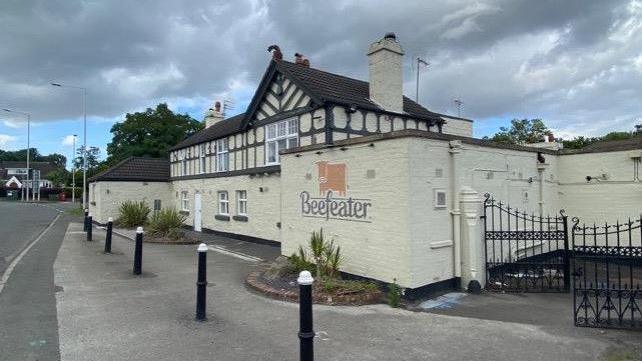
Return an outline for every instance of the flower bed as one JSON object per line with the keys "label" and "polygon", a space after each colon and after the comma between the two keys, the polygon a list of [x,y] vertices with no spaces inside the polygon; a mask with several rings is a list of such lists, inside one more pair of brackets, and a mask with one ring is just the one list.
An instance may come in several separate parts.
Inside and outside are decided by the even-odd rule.
{"label": "flower bed", "polygon": [[[316,279],[313,288],[313,302],[317,304],[334,305],[360,305],[381,303],[383,295],[376,284],[369,281],[334,279]],[[296,281],[297,274],[292,272],[287,260],[282,257],[265,270],[252,272],[246,277],[246,284],[252,289],[271,298],[293,302],[298,301],[299,287]]]}

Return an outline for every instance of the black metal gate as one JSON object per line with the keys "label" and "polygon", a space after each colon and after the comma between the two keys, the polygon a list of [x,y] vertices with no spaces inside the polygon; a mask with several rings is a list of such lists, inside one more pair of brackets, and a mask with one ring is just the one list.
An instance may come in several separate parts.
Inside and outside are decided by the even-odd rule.
{"label": "black metal gate", "polygon": [[495,200],[487,193],[484,209],[487,289],[498,290],[528,292],[569,292],[570,268],[568,247],[567,217],[562,210],[559,216],[543,216],[525,212]]}
{"label": "black metal gate", "polygon": [[642,291],[640,287],[642,280],[642,214],[639,219],[622,223],[598,225],[579,224],[579,218],[573,218],[572,236],[573,258],[573,278],[574,321],[576,326],[611,328],[642,329]]}

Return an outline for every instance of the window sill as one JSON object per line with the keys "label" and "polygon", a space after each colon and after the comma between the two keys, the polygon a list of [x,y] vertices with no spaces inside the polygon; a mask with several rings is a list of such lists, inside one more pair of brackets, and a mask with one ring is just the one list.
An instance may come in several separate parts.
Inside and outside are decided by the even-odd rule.
{"label": "window sill", "polygon": [[232,220],[243,222],[248,222],[248,216],[244,215],[236,215],[232,217],[234,219]]}
{"label": "window sill", "polygon": [[216,216],[215,214],[215,219],[217,220],[226,221],[230,221],[230,216],[228,215],[217,214]]}

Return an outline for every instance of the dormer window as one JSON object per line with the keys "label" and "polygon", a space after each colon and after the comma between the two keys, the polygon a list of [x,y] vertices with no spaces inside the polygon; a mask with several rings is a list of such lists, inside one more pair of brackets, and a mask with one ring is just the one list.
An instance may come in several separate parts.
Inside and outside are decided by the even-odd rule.
{"label": "dormer window", "polygon": [[289,119],[286,120],[267,125],[266,136],[266,164],[271,165],[280,164],[279,151],[286,149],[293,148],[298,146],[298,124],[297,119]]}

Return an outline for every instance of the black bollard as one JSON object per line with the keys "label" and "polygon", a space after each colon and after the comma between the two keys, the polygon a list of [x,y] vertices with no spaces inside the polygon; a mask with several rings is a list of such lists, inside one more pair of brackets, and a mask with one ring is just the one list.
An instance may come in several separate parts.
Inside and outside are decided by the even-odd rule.
{"label": "black bollard", "polygon": [[202,242],[197,249],[198,255],[198,265],[197,290],[196,321],[206,321],[206,298],[207,276],[206,270],[207,254],[208,246]]}
{"label": "black bollard", "polygon": [[90,242],[92,241],[93,223],[91,214],[89,214],[87,218],[87,226],[86,239],[89,243]]}
{"label": "black bollard", "polygon": [[90,210],[86,209],[84,211],[84,222],[83,231],[87,232],[88,228],[88,217],[89,211]]}
{"label": "black bollard", "polygon": [[300,361],[314,361],[314,356],[313,343],[315,335],[313,328],[312,295],[312,289],[313,279],[309,271],[302,271],[299,275],[297,281],[300,287],[299,293],[300,313],[300,330],[298,334],[300,341]]}
{"label": "black bollard", "polygon": [[135,247],[134,263],[133,272],[134,275],[140,275],[142,271],[142,259],[143,243],[142,245],[143,239],[143,227],[138,227],[136,232]]}
{"label": "black bollard", "polygon": [[108,220],[106,233],[105,244],[104,252],[107,253],[111,253],[112,234],[113,226],[113,218],[109,216]]}

